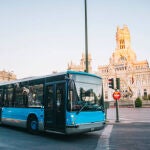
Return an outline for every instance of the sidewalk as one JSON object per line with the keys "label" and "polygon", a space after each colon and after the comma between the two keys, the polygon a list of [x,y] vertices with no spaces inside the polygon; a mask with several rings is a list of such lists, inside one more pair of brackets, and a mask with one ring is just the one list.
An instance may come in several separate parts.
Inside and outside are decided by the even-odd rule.
{"label": "sidewalk", "polygon": [[[125,123],[140,122],[146,122],[150,123],[150,109],[148,108],[119,108],[119,120],[120,122],[118,123]],[[107,110],[107,123],[116,123],[116,110],[115,108],[111,108]]]}
{"label": "sidewalk", "polygon": [[110,138],[109,139],[109,150],[150,150],[150,123],[134,122],[135,123],[126,123],[122,122],[124,123],[117,123],[113,124],[113,127]]}
{"label": "sidewalk", "polygon": [[148,108],[120,108],[119,111],[119,122],[116,122],[116,112],[115,108],[112,108],[107,110],[107,115],[106,128],[112,126],[112,128],[109,139],[108,145],[108,149],[111,150],[150,150],[150,114],[150,109]]}

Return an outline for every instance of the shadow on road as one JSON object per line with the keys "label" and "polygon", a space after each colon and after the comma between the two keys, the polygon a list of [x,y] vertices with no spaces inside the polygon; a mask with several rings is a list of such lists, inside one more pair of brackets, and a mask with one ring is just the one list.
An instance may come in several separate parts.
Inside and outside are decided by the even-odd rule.
{"label": "shadow on road", "polygon": [[43,132],[41,131],[37,133],[39,134],[34,135],[29,133],[27,130],[27,129],[17,127],[6,125],[0,125],[0,127],[4,128],[8,130],[11,130],[17,132],[23,132],[21,133],[26,134],[30,136],[30,135],[33,136],[39,136],[43,138],[52,139],[54,139],[58,141],[60,140],[61,141],[65,141],[69,142],[76,141],[80,141],[82,138],[82,141],[86,140],[87,143],[87,140],[92,138],[94,139],[98,139],[102,131],[103,130],[99,131],[91,132],[79,134],[68,135],[53,133],[47,132]]}

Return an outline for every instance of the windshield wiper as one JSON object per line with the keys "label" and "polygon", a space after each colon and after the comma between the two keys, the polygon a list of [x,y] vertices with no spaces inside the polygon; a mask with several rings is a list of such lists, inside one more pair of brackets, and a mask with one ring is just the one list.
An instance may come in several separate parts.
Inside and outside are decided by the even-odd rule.
{"label": "windshield wiper", "polygon": [[[77,111],[76,114],[79,114],[87,105],[89,108],[87,108],[92,110],[99,111],[103,111],[104,113],[104,109],[103,106],[97,106],[93,107],[95,106],[91,107],[91,109],[89,103],[87,102],[83,103],[85,104],[80,108],[81,109]],[[92,106],[92,104],[90,105]]]}
{"label": "windshield wiper", "polygon": [[78,114],[87,106],[87,102],[85,102],[85,104],[81,107],[82,108],[75,113]]}
{"label": "windshield wiper", "polygon": [[95,109],[98,110],[100,110],[104,112],[104,110],[103,106],[99,106]]}

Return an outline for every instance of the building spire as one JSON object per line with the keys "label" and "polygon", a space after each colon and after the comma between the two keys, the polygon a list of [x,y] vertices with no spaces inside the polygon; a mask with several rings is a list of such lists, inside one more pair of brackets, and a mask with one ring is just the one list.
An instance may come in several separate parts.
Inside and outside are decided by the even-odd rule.
{"label": "building spire", "polygon": [[124,25],[122,29],[121,30],[118,26],[117,28],[116,37],[116,50],[123,49],[130,49],[131,47],[131,43],[130,32],[127,25]]}

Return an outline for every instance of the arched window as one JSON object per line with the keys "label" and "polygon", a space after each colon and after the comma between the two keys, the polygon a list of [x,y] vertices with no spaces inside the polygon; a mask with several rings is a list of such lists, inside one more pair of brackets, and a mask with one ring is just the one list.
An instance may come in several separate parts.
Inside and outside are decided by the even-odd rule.
{"label": "arched window", "polygon": [[144,97],[147,97],[147,89],[144,89]]}
{"label": "arched window", "polygon": [[120,49],[124,49],[125,47],[125,42],[122,38],[122,40],[120,40]]}

